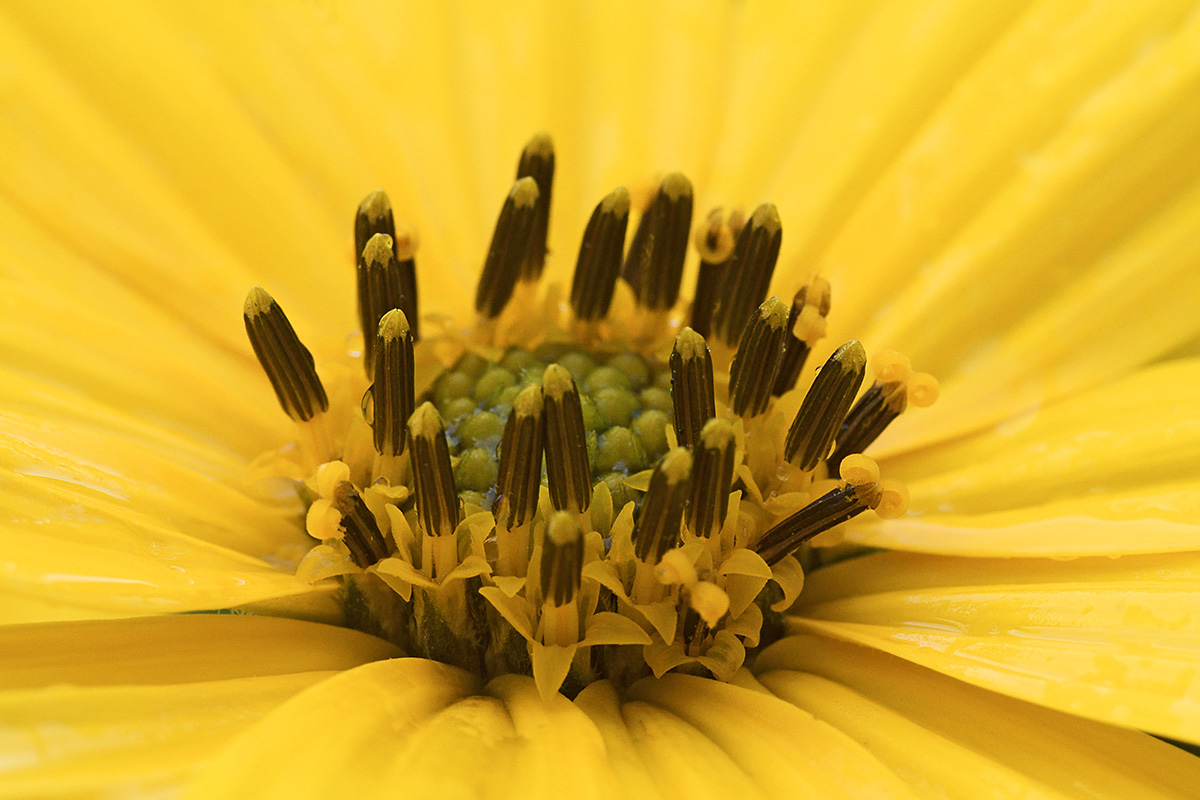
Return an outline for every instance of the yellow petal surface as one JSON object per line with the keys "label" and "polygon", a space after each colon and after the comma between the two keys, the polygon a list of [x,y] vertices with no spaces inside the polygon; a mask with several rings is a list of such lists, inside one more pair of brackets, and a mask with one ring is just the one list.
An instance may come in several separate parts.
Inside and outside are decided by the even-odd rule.
{"label": "yellow petal surface", "polygon": [[[1021,167],[1008,182],[996,187],[987,203],[942,250],[923,264],[920,274],[893,299],[892,312],[861,334],[868,344],[882,344],[909,352],[926,368],[947,376],[958,366],[990,350],[992,335],[1013,325],[1014,309],[1037,308],[1047,298],[1065,290],[1110,253],[1119,253],[1161,214],[1173,215],[1176,194],[1193,192],[1200,160],[1191,144],[1200,133],[1200,121],[1184,109],[1200,86],[1200,52],[1193,46],[1200,31],[1200,13],[1193,8],[1176,29],[1138,50],[1126,69],[1082,98],[1063,125],[1041,148],[1025,156]],[[1177,289],[1189,294],[1196,291],[1194,270]],[[1183,224],[1194,224],[1196,203],[1190,202]],[[1195,262],[1195,252],[1184,252],[1179,267]],[[1143,316],[1147,336],[1156,336],[1155,325]],[[1160,352],[1172,342],[1155,342]]]}
{"label": "yellow petal surface", "polygon": [[145,796],[174,794],[188,777],[226,742],[293,695],[333,674],[326,671],[163,685],[109,686],[49,686],[44,689],[0,692],[0,752],[0,797],[50,797]]}
{"label": "yellow petal surface", "polygon": [[1200,556],[1189,554],[1097,558],[1066,562],[1013,559],[958,559],[910,554],[886,553],[852,560],[812,573],[791,623],[795,628],[865,644],[989,689],[1079,715],[1189,741],[1200,741],[1200,619],[1195,598],[1200,590]]}
{"label": "yellow petal surface", "polygon": [[[454,668],[414,658],[377,662],[341,674],[304,691],[261,722],[232,740],[191,787],[189,797],[232,797],[289,798],[347,796],[394,796],[397,787],[383,784],[393,760],[412,758],[403,747],[410,737],[446,707],[477,690],[476,680]],[[473,780],[465,765],[455,769],[447,753],[438,761],[449,797],[464,795],[455,789]],[[485,735],[494,721],[483,706],[461,726],[465,737],[473,721],[478,735]],[[464,742],[464,752],[473,750]]]}
{"label": "yellow petal surface", "polygon": [[398,649],[380,639],[340,627],[278,618],[222,614],[20,625],[0,627],[0,685],[9,690],[60,685],[153,685],[221,680],[253,676],[348,669],[367,662],[399,655]]}
{"label": "yellow petal surface", "polygon": [[631,688],[629,696],[671,712],[712,740],[758,783],[766,796],[782,798],[811,797],[910,797],[915,796],[893,773],[843,733],[779,699],[741,687],[692,676],[672,674],[661,679],[640,681]]}
{"label": "yellow petal surface", "polygon": [[755,666],[761,680],[772,692],[850,735],[883,761],[922,795],[953,798],[1020,797],[1154,798],[1191,796],[1200,772],[1196,759],[1145,734],[1089,721],[990,692],[870,649],[821,637],[804,635],[786,638],[763,653]]}
{"label": "yellow petal surface", "polygon": [[1200,361],[1186,358],[1149,367],[1111,384],[1061,401],[1008,422],[987,433],[884,461],[887,472],[905,479],[912,495],[912,514],[894,521],[869,520],[846,527],[846,538],[859,543],[908,549],[988,555],[1042,554],[1056,556],[1130,553],[1196,549],[1200,544],[1200,504],[1196,503],[1200,464],[1191,454],[1200,450],[1200,423],[1194,411],[1200,404]]}

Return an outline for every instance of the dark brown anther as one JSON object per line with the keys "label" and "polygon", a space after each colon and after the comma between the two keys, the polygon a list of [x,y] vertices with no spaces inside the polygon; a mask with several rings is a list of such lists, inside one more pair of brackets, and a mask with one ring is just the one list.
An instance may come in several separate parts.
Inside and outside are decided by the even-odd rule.
{"label": "dark brown anther", "polygon": [[802,470],[811,470],[829,454],[833,441],[862,382],[866,367],[866,356],[862,345],[857,340],[851,340],[838,348],[821,369],[795,417],[785,441],[785,457]]}
{"label": "dark brown anther", "polygon": [[744,330],[730,369],[730,394],[732,411],[740,416],[753,417],[763,413],[767,409],[779,364],[782,359],[788,313],[787,305],[773,296],[764,302],[751,322]]}
{"label": "dark brown anther", "polygon": [[375,362],[371,420],[376,452],[385,456],[395,456],[404,453],[407,440],[405,426],[414,411],[415,396],[413,340],[407,319],[401,309],[394,309],[384,314],[379,324],[374,351]]}
{"label": "dark brown anther", "polygon": [[812,538],[854,517],[879,503],[879,488],[873,484],[855,486],[847,484],[834,489],[777,524],[766,532],[754,546],[754,550],[770,565],[774,565]]}
{"label": "dark brown anther", "polygon": [[511,297],[520,276],[537,215],[538,187],[534,178],[524,177],[516,182],[507,197],[498,219],[477,289],[475,304],[476,311],[485,318],[492,319],[500,315]]}
{"label": "dark brown anther", "polygon": [[[361,261],[364,249],[372,236],[383,233],[391,237],[399,285],[399,303],[394,306],[403,310],[408,321],[414,340],[419,340],[419,323],[415,255],[418,243],[415,232],[403,226],[396,227],[389,198],[381,188],[369,194],[359,205],[355,218],[355,259]],[[375,328],[371,321],[364,319],[362,312],[367,306],[365,276],[360,269],[358,277],[358,291],[361,327],[364,337],[368,337]]]}
{"label": "dark brown anther", "polygon": [[536,182],[539,192],[532,232],[520,273],[520,281],[535,281],[540,278],[545,264],[555,162],[553,143],[549,134],[542,132],[535,135],[526,145],[522,152],[517,169],[517,179],[532,177]]}
{"label": "dark brown anther", "polygon": [[722,419],[712,419],[705,424],[693,449],[694,464],[692,478],[692,490],[688,513],[688,524],[694,534],[701,537],[710,537],[721,530],[728,512],[728,504],[733,476],[733,462],[736,446],[734,431],[730,423]]}
{"label": "dark brown anther", "polygon": [[681,446],[694,447],[702,429],[707,421],[715,416],[715,404],[711,353],[703,337],[690,328],[685,328],[677,335],[669,363],[671,374],[671,389],[674,411],[674,424],[677,440]]}
{"label": "dark brown anther", "polygon": [[577,318],[587,321],[599,320],[607,315],[620,271],[630,205],[629,192],[623,187],[619,187],[603,199],[595,208],[584,232],[571,291],[571,304]]}
{"label": "dark brown anther", "polygon": [[393,238],[387,234],[379,233],[371,237],[360,255],[358,269],[358,280],[360,305],[359,310],[362,327],[364,350],[363,363],[368,379],[373,378],[375,341],[380,321],[385,313],[400,306],[401,294],[399,267],[395,258]]}
{"label": "dark brown anther", "polygon": [[640,305],[648,309],[658,311],[670,309],[678,299],[693,210],[693,193],[690,181],[680,173],[671,173],[664,178],[657,193],[641,219],[621,274],[633,289]]}
{"label": "dark brown anther", "polygon": [[830,310],[830,286],[824,278],[816,277],[799,289],[795,296],[787,325],[786,345],[772,394],[779,397],[794,388],[813,345],[823,337],[826,318]]}
{"label": "dark brown anther", "polygon": [[692,456],[686,448],[678,447],[668,452],[658,463],[651,478],[650,484],[634,526],[632,537],[637,558],[650,565],[657,565],[664,554],[678,545],[685,504],[688,499],[693,462]]}
{"label": "dark brown anther", "polygon": [[545,421],[545,448],[547,479],[551,500],[556,510],[584,512],[590,506],[591,494],[590,469],[579,393],[570,373],[559,364],[551,364],[544,371],[542,380],[543,410]]}
{"label": "dark brown anther", "polygon": [[300,341],[282,309],[264,289],[255,285],[248,294],[244,306],[244,322],[251,345],[274,389],[278,400],[284,411],[294,420],[307,421],[328,409],[327,395],[316,373],[314,360],[310,352]]}
{"label": "dark brown anther", "polygon": [[344,532],[344,542],[358,566],[364,568],[372,565],[388,556],[387,545],[374,516],[364,502],[353,484],[347,481],[341,481],[335,488],[331,504],[341,515],[340,526]]}
{"label": "dark brown anther", "polygon": [[540,585],[543,602],[556,606],[562,606],[574,600],[580,589],[584,550],[584,538],[578,519],[574,514],[559,510],[550,516],[543,539],[540,566]]}
{"label": "dark brown anther", "polygon": [[717,303],[717,293],[736,240],[730,221],[726,219],[722,209],[718,208],[710,212],[706,219],[697,227],[694,237],[694,245],[700,257],[700,265],[692,305],[690,327],[702,336],[707,337],[711,331],[711,319]]}
{"label": "dark brown anther", "polygon": [[834,454],[826,461],[831,473],[836,473],[843,459],[852,454],[864,452],[882,433],[907,407],[907,385],[903,382],[880,383],[876,381],[851,409],[843,422],[837,435]]}
{"label": "dark brown anther", "polygon": [[779,216],[774,204],[766,203],[755,210],[748,223],[738,237],[720,286],[716,309],[713,316],[713,329],[718,338],[731,347],[740,340],[743,330],[750,321],[755,310],[766,297],[781,246],[782,230]]}
{"label": "dark brown anther", "polygon": [[497,522],[503,522],[509,528],[516,528],[532,519],[537,505],[544,448],[544,428],[542,391],[540,386],[528,386],[519,393],[513,402],[512,410],[505,425],[499,450],[499,469],[492,512]]}
{"label": "dark brown anther", "polygon": [[460,521],[460,504],[455,490],[448,446],[442,421],[432,403],[427,402],[418,407],[408,422],[417,511],[424,531],[429,536],[447,536],[453,534]]}

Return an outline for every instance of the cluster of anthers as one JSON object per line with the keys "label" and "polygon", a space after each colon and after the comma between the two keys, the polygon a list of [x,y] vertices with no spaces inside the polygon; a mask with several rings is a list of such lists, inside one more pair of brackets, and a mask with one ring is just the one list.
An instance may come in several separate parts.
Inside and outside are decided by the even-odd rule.
{"label": "cluster of anthers", "polygon": [[584,231],[569,299],[552,286],[542,295],[537,288],[544,265],[555,158],[549,136],[538,135],[525,147],[486,256],[475,299],[478,321],[468,333],[418,312],[414,235],[396,228],[387,195],[373,191],[357,209],[354,229],[362,345],[340,395],[364,400],[330,405],[312,359],[277,303],[260,287],[251,289],[243,311],[249,339],[286,412],[300,424],[299,445],[283,450],[308,508],[307,531],[320,542],[302,559],[297,572],[306,581],[340,580],[348,624],[385,636],[409,652],[484,674],[531,673],[543,695],[573,693],[599,677],[622,684],[649,673],[688,670],[728,681],[752,649],[780,630],[780,615],[801,591],[806,542],[869,509],[885,519],[905,513],[908,493],[861,452],[908,406],[933,403],[938,384],[896,352],[879,352],[871,362],[875,382],[856,400],[869,364],[863,346],[854,339],[839,346],[805,387],[796,387],[830,310],[830,284],[812,276],[789,305],[767,294],[783,236],[776,208],[764,203],[748,217],[715,209],[695,229],[699,274],[692,304],[678,302],[693,213],[692,184],[678,172],[665,176],[647,198],[629,248],[625,248],[631,193],[619,187],[598,203]]}

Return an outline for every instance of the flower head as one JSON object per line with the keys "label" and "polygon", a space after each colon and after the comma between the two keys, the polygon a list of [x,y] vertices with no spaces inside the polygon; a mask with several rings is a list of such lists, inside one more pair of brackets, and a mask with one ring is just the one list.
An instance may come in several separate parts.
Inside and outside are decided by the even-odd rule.
{"label": "flower head", "polygon": [[[17,6],[4,10],[2,50],[17,68],[0,125],[8,325],[4,327],[3,497],[8,516],[2,570],[3,656],[7,786],[28,794],[138,790],[299,794],[550,792],[611,795],[1184,794],[1195,786],[1194,758],[1147,734],[1197,742],[1196,376],[1196,96],[1200,15],[1168,2],[1083,12],[1055,4],[716,5],[695,8],[479,8],[450,24],[435,6],[185,9]],[[558,330],[583,347],[539,355]],[[911,365],[942,379],[942,398],[924,409],[931,385]]]}

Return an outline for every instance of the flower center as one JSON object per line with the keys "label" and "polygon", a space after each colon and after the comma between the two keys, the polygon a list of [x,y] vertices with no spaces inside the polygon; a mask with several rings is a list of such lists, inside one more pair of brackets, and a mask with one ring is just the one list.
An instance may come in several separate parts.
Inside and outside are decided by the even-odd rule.
{"label": "flower center", "polygon": [[[761,205],[749,218],[714,210],[692,233],[692,184],[677,172],[664,177],[642,210],[627,249],[631,194],[619,187],[599,202],[584,232],[569,298],[538,290],[546,253],[555,157],[549,137],[539,134],[522,152],[517,179],[504,201],[475,295],[476,324],[466,332],[418,315],[416,236],[396,227],[386,194],[373,191],[355,214],[359,310],[364,339],[357,376],[333,396],[362,395],[361,414],[331,405],[312,358],[274,299],[255,286],[244,308],[247,333],[285,411],[298,423],[307,531],[318,541],[296,570],[303,580],[341,582],[348,624],[389,638],[413,655],[429,657],[489,676],[510,672],[531,673],[543,694],[575,692],[597,677],[624,683],[646,674],[685,669],[727,681],[773,630],[802,587],[801,558],[815,537],[870,509],[885,519],[905,513],[908,493],[862,453],[908,405],[926,406],[936,398],[937,383],[895,352],[878,353],[869,364],[875,380],[855,403],[868,370],[867,354],[854,339],[839,346],[809,382],[799,380],[830,313],[830,285],[818,276],[803,283],[790,305],[768,295],[783,230],[774,205]],[[693,302],[679,302],[689,238],[701,259]]]}

